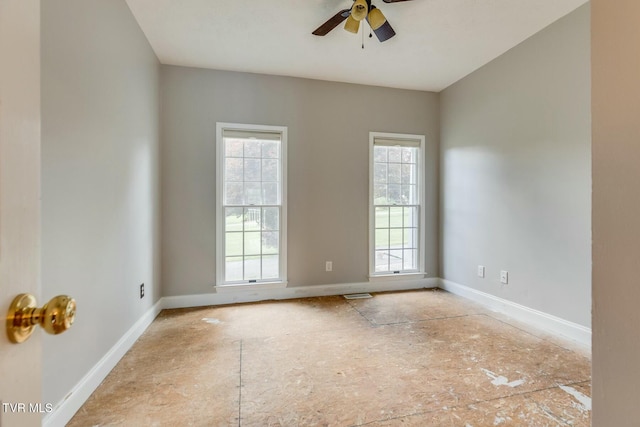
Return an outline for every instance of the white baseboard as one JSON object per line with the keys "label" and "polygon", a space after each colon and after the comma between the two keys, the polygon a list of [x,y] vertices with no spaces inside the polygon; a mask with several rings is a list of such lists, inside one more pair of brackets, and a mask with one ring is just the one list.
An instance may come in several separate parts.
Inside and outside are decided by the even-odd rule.
{"label": "white baseboard", "polygon": [[162,299],[161,299],[145,313],[74,387],[64,400],[57,404],[52,412],[46,415],[43,419],[43,426],[50,427],[61,427],[67,424],[69,421],[86,401],[125,354],[153,321],[162,309]]}
{"label": "white baseboard", "polygon": [[163,308],[168,309],[230,304],[271,300],[276,300],[322,296],[338,295],[365,292],[377,292],[432,288],[438,287],[440,282],[438,278],[420,278],[422,279],[395,280],[356,283],[320,285],[280,288],[243,290],[239,289],[235,292],[226,289],[225,292],[190,295],[162,297]]}
{"label": "white baseboard", "polygon": [[503,313],[518,320],[548,332],[573,340],[590,349],[591,347],[591,329],[586,327],[540,311],[474,289],[448,280],[440,279],[440,283],[439,287],[454,294],[461,296],[474,301],[492,310]]}

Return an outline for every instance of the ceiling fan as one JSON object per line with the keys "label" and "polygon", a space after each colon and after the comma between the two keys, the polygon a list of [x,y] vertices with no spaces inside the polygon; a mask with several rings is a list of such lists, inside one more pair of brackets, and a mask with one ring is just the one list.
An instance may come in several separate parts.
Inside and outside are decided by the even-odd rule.
{"label": "ceiling fan", "polygon": [[[395,32],[380,10],[376,6],[371,4],[371,0],[354,0],[354,4],[351,8],[340,11],[311,33],[318,36],[323,36],[327,34],[346,19],[344,30],[354,33],[358,32],[361,21],[366,19],[375,34],[381,43],[395,36]],[[386,3],[393,3],[411,0],[382,0]]]}

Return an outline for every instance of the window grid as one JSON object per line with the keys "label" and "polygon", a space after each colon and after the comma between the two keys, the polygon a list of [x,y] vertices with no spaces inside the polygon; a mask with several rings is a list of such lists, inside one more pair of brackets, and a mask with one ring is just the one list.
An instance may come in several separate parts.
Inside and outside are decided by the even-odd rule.
{"label": "window grid", "polygon": [[[279,189],[281,171],[280,158],[280,141],[245,140],[234,138],[224,138],[224,205],[254,205],[279,204],[281,200],[280,187]],[[266,168],[269,172],[265,174]],[[248,167],[252,164],[256,166]]]}
{"label": "window grid", "polygon": [[418,272],[422,267],[419,260],[422,249],[420,235],[422,216],[420,178],[420,159],[423,137],[395,140],[386,134],[382,143],[377,143],[376,138],[372,133],[371,139],[372,149],[371,160],[372,234],[372,266],[371,270],[373,274],[392,274]]}
{"label": "window grid", "polygon": [[[386,272],[417,271],[418,237],[418,227],[415,220],[419,217],[419,205],[406,205],[402,206],[394,205],[375,205],[375,228],[374,232],[375,248],[375,271],[378,273]],[[398,225],[391,225],[392,211],[400,212],[401,223]],[[397,257],[400,252],[400,266],[391,268],[392,262],[392,258]],[[382,224],[377,220],[381,215],[387,218],[387,224]],[[380,232],[386,233],[386,246],[384,239],[380,239]],[[380,262],[381,258],[386,257],[386,268],[381,268],[385,263]],[[391,235],[395,231],[400,233],[400,239]],[[407,217],[414,219],[407,221]],[[392,242],[396,242],[396,247]]]}
{"label": "window grid", "polygon": [[[280,226],[279,221],[281,209],[279,205],[256,207],[247,207],[243,205],[236,205],[234,206],[225,206],[225,243],[230,243],[230,236],[239,235],[239,240],[241,248],[240,252],[233,252],[229,256],[229,249],[225,247],[225,260],[228,268],[230,260],[241,261],[241,276],[235,279],[245,281],[255,279],[246,273],[246,261],[258,256],[260,264],[260,278],[271,278],[266,275],[263,256],[280,256],[279,249],[279,236]],[[246,247],[246,237],[247,233],[256,234],[260,235],[259,253],[248,253]],[[228,221],[229,215],[242,216],[241,226],[241,230],[229,230]],[[277,236],[275,250],[265,251],[265,242],[271,234],[272,240],[275,234]],[[251,222],[255,222],[259,228],[247,230],[246,224]],[[275,220],[268,221],[268,214],[269,210],[276,212]],[[227,275],[227,280],[232,282],[235,277]],[[270,221],[272,225],[268,224]]]}
{"label": "window grid", "polygon": [[[282,209],[282,190],[281,186],[282,168],[282,140],[225,137],[223,129],[222,134],[222,164],[224,169],[222,183],[222,211],[224,218],[222,229],[223,234],[222,251],[225,265],[223,279],[226,284],[279,280],[282,275],[281,231]],[[230,219],[235,217],[234,223],[230,229]]]}

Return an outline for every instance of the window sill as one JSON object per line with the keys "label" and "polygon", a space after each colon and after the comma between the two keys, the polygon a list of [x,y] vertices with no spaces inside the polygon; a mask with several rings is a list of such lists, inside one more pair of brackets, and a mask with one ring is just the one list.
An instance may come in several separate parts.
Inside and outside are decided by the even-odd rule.
{"label": "window sill", "polygon": [[216,292],[222,293],[223,292],[243,292],[260,290],[271,289],[279,289],[287,287],[287,281],[282,281],[280,282],[270,282],[233,284],[219,285],[215,286]]}
{"label": "window sill", "polygon": [[386,274],[374,275],[368,277],[370,282],[384,281],[407,280],[413,280],[426,278],[428,273],[424,272],[414,272],[410,273]]}

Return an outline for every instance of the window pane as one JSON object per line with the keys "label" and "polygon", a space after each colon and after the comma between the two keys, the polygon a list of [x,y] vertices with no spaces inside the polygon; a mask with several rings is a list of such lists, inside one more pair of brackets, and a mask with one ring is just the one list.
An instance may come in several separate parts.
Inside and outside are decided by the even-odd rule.
{"label": "window pane", "polygon": [[279,208],[263,208],[262,225],[262,230],[279,230]]}
{"label": "window pane", "polygon": [[389,244],[390,248],[402,248],[403,246],[403,230],[401,229],[390,229],[389,232]]}
{"label": "window pane", "polygon": [[269,205],[274,205],[279,204],[279,187],[278,183],[274,182],[268,182],[262,184],[263,203]]}
{"label": "window pane", "polygon": [[401,188],[401,196],[402,204],[416,204],[417,200],[415,195],[416,187],[415,185],[402,185]]}
{"label": "window pane", "polygon": [[389,253],[389,271],[398,271],[403,270],[403,251],[401,250],[390,250]]}
{"label": "window pane", "polygon": [[229,139],[225,138],[225,157],[243,157],[243,141],[235,139]]}
{"label": "window pane", "polygon": [[261,161],[258,159],[244,159],[244,181],[261,181]]}
{"label": "window pane", "polygon": [[403,164],[404,163],[416,163],[416,159],[415,156],[417,152],[417,148],[404,147],[403,146],[401,155]]}
{"label": "window pane", "polygon": [[262,232],[262,254],[279,254],[279,232]]}
{"label": "window pane", "polygon": [[382,272],[389,271],[389,251],[384,250],[382,251],[375,251],[375,272]]}
{"label": "window pane", "polygon": [[244,231],[259,231],[261,227],[260,225],[261,221],[261,208],[245,208],[244,215]]}
{"label": "window pane", "polygon": [[246,139],[244,142],[244,157],[257,158],[261,158],[261,145],[262,145],[261,141],[250,139]]}
{"label": "window pane", "polygon": [[225,198],[224,203],[228,205],[239,205],[243,203],[243,183],[231,182],[227,182],[225,185]]}
{"label": "window pane", "polygon": [[279,181],[278,165],[279,161],[277,160],[271,160],[267,159],[262,161],[262,181],[268,181],[275,182]]}
{"label": "window pane", "polygon": [[393,146],[395,147],[388,147],[388,161],[391,162],[395,162],[400,163],[401,161],[401,147],[397,147]]}
{"label": "window pane", "polygon": [[403,252],[403,268],[406,270],[413,270],[417,269],[417,267],[416,250],[410,249],[412,250],[408,250],[406,248]]}
{"label": "window pane", "polygon": [[374,146],[374,162],[387,162],[387,156],[388,148],[385,146]]}
{"label": "window pane", "polygon": [[244,280],[255,280],[260,279],[261,269],[261,256],[248,256],[244,258]]}
{"label": "window pane", "polygon": [[384,184],[375,184],[374,187],[374,203],[377,204],[386,204],[387,202],[387,186]]}
{"label": "window pane", "polygon": [[388,167],[388,182],[391,184],[400,184],[401,182],[401,165],[399,164],[389,164]]}
{"label": "window pane", "polygon": [[245,191],[244,200],[245,204],[258,205],[262,203],[261,190],[261,186],[260,182],[244,182]]}
{"label": "window pane", "polygon": [[390,222],[390,227],[402,227],[403,225],[403,208],[401,207],[394,207],[390,208],[390,214],[389,218]]}
{"label": "window pane", "polygon": [[388,203],[391,204],[402,204],[401,191],[401,186],[398,184],[389,184],[388,187]]}
{"label": "window pane", "polygon": [[240,158],[226,158],[225,161],[225,178],[227,182],[232,181],[240,182],[243,181],[243,160]]}
{"label": "window pane", "polygon": [[245,232],[244,235],[244,255],[259,255],[261,250],[261,232]]}
{"label": "window pane", "polygon": [[239,281],[243,280],[243,257],[226,257],[225,260],[225,281]]}
{"label": "window pane", "polygon": [[402,183],[405,184],[415,184],[415,165],[403,164],[402,166],[401,164],[402,172]]}
{"label": "window pane", "polygon": [[389,208],[385,207],[376,207],[375,210],[375,227],[378,228],[388,228],[389,226]]}
{"label": "window pane", "polygon": [[225,255],[229,257],[230,256],[243,256],[243,232],[230,232],[226,233],[225,244]]}
{"label": "window pane", "polygon": [[379,250],[382,249],[389,249],[389,229],[376,229],[375,232],[375,249]]}
{"label": "window pane", "polygon": [[225,208],[225,227],[226,231],[243,231],[243,208]]}
{"label": "window pane", "polygon": [[270,158],[274,159],[280,157],[280,142],[272,141],[263,141],[262,146],[262,158]]}
{"label": "window pane", "polygon": [[413,228],[405,228],[403,231],[404,236],[403,243],[403,247],[407,249],[413,249],[417,248],[417,229]]}
{"label": "window pane", "polygon": [[375,163],[374,168],[374,182],[377,183],[387,183],[387,175],[388,171],[386,163]]}
{"label": "window pane", "polygon": [[263,257],[262,262],[262,279],[276,279],[280,277],[279,270],[279,255],[268,255]]}

